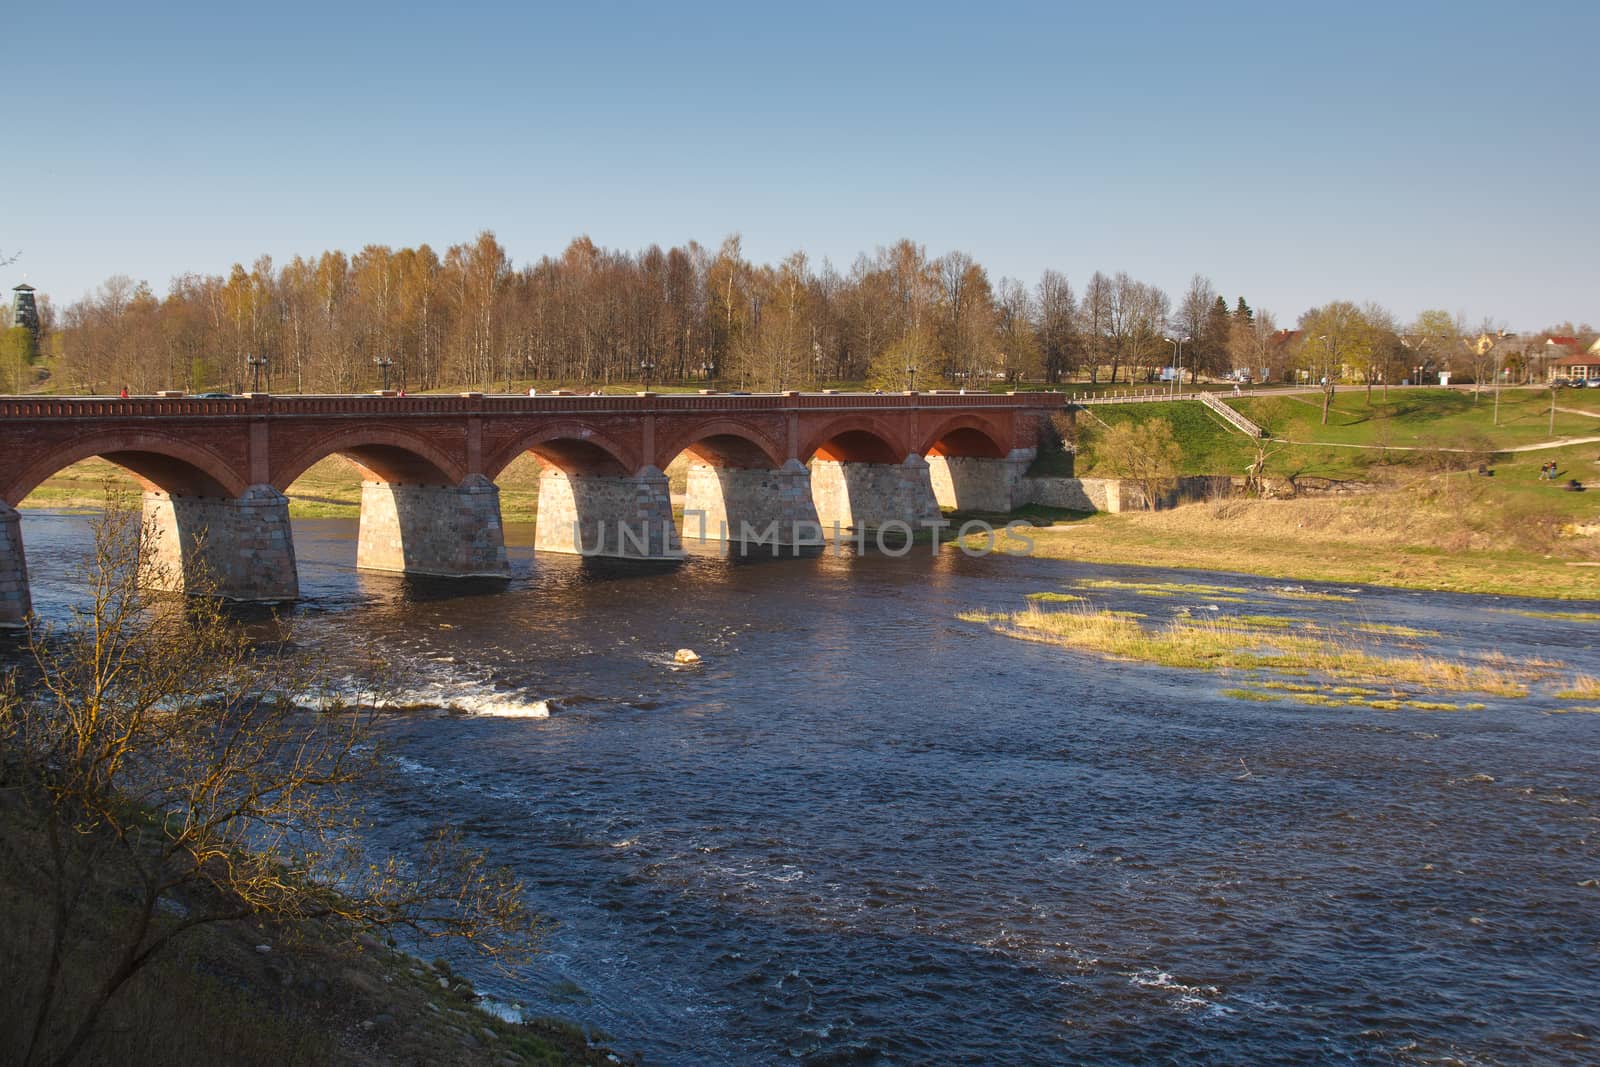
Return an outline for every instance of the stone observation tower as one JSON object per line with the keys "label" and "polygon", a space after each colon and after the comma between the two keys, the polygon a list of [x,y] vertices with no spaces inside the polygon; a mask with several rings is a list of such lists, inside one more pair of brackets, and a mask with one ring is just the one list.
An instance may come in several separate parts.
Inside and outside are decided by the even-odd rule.
{"label": "stone observation tower", "polygon": [[13,327],[24,327],[28,329],[36,341],[40,338],[40,322],[35,295],[35,288],[25,282],[13,287],[12,321]]}

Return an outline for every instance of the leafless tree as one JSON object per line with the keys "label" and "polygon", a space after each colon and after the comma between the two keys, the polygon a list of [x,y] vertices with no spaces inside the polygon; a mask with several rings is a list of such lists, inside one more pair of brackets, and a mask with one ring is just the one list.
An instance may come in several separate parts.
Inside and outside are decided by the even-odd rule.
{"label": "leafless tree", "polygon": [[[33,987],[9,991],[29,1006],[32,1027],[2,1057],[19,1064],[69,1064],[83,1051],[107,1005],[160,954],[206,924],[335,917],[355,926],[404,924],[425,937],[462,936],[496,958],[515,960],[536,946],[542,922],[525,908],[520,884],[442,831],[412,865],[368,858],[357,835],[360,787],[383,767],[372,733],[378,713],[370,703],[341,707],[322,684],[324,673],[280,644],[252,643],[214,599],[162,600],[146,596],[143,586],[162,568],[151,548],[156,532],[116,505],[95,521],[95,552],[81,569],[88,600],[61,629],[38,626],[28,634],[34,671],[0,701],[0,767],[8,824],[34,827],[48,847],[24,849],[0,835],[7,863],[22,865],[51,887],[49,946]],[[74,961],[74,973],[92,973],[91,987],[68,994],[62,985],[67,962],[88,928],[98,928],[99,959]],[[128,919],[109,930],[87,905],[110,894],[128,905]]]}

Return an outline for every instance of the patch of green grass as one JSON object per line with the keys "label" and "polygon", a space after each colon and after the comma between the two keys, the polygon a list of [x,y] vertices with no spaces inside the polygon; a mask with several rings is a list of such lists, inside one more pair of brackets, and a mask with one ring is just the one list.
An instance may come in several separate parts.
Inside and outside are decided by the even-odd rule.
{"label": "patch of green grass", "polygon": [[1298,693],[1317,692],[1320,687],[1316,685],[1282,681],[1264,681],[1256,683],[1263,689],[1275,689]]}
{"label": "patch of green grass", "polygon": [[1114,579],[1080,579],[1075,584],[1081,588],[1094,589],[1123,590],[1148,595],[1187,593],[1199,595],[1230,594],[1241,594],[1251,592],[1247,588],[1232,586],[1197,583],[1162,582],[1142,582]]}
{"label": "patch of green grass", "polygon": [[1070,594],[1046,591],[1026,594],[1026,599],[1041,602],[1085,602],[1085,597]]}
{"label": "patch of green grass", "polygon": [[1344,706],[1349,702],[1335,698],[1323,693],[1308,693],[1298,695],[1292,698],[1295,703],[1310,706],[1333,707]]}
{"label": "patch of green grass", "polygon": [[1528,609],[1496,608],[1491,610],[1538,619],[1569,621],[1600,621],[1600,612],[1534,610]]}
{"label": "patch of green grass", "polygon": [[1283,700],[1282,696],[1250,689],[1235,688],[1221,690],[1221,695],[1229,698],[1259,702],[1279,702]]}
{"label": "patch of green grass", "polygon": [[1365,622],[1356,624],[1354,628],[1359,632],[1369,634],[1416,638],[1440,636],[1438,631],[1420,629],[1402,625],[1386,624]]}
{"label": "patch of green grass", "polygon": [[1276,587],[1268,590],[1267,595],[1283,599],[1306,601],[1335,602],[1354,602],[1355,598],[1347,595],[1335,594],[1295,587]]}
{"label": "patch of green grass", "polygon": [[1600,714],[1600,705],[1590,705],[1586,706],[1576,706],[1551,710],[1553,714]]}
{"label": "patch of green grass", "polygon": [[1554,694],[1561,699],[1590,700],[1600,700],[1600,678],[1587,675],[1580,674],[1575,677],[1570,685]]}
{"label": "patch of green grass", "polygon": [[1286,629],[1294,626],[1307,624],[1308,620],[1300,618],[1265,615],[1238,615],[1222,617],[1219,622],[1238,624],[1248,626],[1269,629]]}
{"label": "patch of green grass", "polygon": [[1411,654],[1399,655],[1361,646],[1353,635],[1326,628],[1314,635],[1242,631],[1214,622],[1179,618],[1160,628],[1144,627],[1136,620],[1105,611],[1074,610],[1047,612],[1032,604],[1026,611],[1000,614],[962,613],[963,620],[980,622],[1005,635],[1087,651],[1110,658],[1131,660],[1163,666],[1206,670],[1224,668],[1251,671],[1289,669],[1309,670],[1331,681],[1405,684],[1426,689],[1485,692],[1514,698],[1527,695],[1530,683],[1549,675],[1548,663],[1514,662],[1502,656],[1469,663]]}

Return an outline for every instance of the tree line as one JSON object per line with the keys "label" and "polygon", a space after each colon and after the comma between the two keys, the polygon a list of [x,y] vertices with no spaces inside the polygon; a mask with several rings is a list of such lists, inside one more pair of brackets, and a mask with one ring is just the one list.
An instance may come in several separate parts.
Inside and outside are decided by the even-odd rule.
{"label": "tree line", "polygon": [[[1191,377],[1242,368],[1277,379],[1322,368],[1381,382],[1418,363],[1411,345],[1424,342],[1439,359],[1463,359],[1468,332],[1459,320],[1435,311],[1404,329],[1383,308],[1338,302],[1305,313],[1297,330],[1280,330],[1272,313],[1224,297],[1200,274],[1176,304],[1163,289],[1122,272],[1092,274],[1078,292],[1062,272],[1047,269],[1033,285],[990,273],[963,251],[930,258],[925,247],[907,239],[858,257],[846,273],[796,252],[775,265],[753,264],[732,235],[714,251],[695,242],[633,253],[606,249],[581,236],[560,253],[518,269],[492,232],[444,250],[369,245],[351,256],[336,250],[278,265],[266,256],[221,275],[182,275],[159,297],[148,284],[118,275],[59,312],[41,305],[54,392],[253,387],[282,392],[349,392],[373,389],[385,375],[395,387],[413,390],[458,386],[509,390],[523,383],[702,383],[764,391],[862,382],[885,389],[1147,381],[1176,360]],[[9,389],[25,388],[35,359],[23,339],[9,342],[0,370]]]}

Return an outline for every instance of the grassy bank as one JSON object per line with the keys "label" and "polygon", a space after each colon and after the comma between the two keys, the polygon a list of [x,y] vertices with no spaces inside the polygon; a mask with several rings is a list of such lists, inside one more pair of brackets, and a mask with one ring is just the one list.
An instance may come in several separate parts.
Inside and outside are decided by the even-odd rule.
{"label": "grassy bank", "polygon": [[[1498,654],[1471,658],[1452,658],[1420,652],[1417,639],[1438,635],[1412,628],[1367,624],[1320,624],[1304,618],[1271,614],[1226,614],[1205,620],[1181,614],[1162,625],[1149,624],[1142,613],[1094,609],[1084,597],[1047,592],[1031,596],[1026,610],[999,613],[969,612],[959,616],[1009,637],[1052,645],[1105,658],[1223,674],[1236,683],[1220,693],[1236,699],[1329,707],[1362,706],[1381,710],[1446,711],[1481,710],[1487,705],[1469,698],[1478,694],[1506,699],[1524,698],[1539,690],[1560,700],[1593,701],[1600,695],[1600,682],[1586,675],[1564,675],[1557,664],[1532,658],[1514,660]],[[1134,591],[1163,596],[1175,589],[1202,591],[1211,601],[1245,599],[1210,593],[1214,586],[1131,586]],[[1066,599],[1079,602],[1065,609],[1048,606]],[[1591,705],[1559,710],[1591,711]]]}
{"label": "grassy bank", "polygon": [[[161,954],[112,1001],[96,1037],[77,1062],[139,1067],[197,1063],[250,1065],[529,1064],[609,1064],[605,1048],[592,1048],[579,1027],[552,1019],[514,1025],[478,1009],[473,989],[441,962],[430,965],[396,951],[380,940],[331,923],[304,921],[292,924],[221,923],[195,927]],[[0,1062],[16,1062],[31,1023],[31,1009],[48,953],[51,893],[42,873],[17,858],[47,853],[45,838],[7,789],[0,796],[0,904],[0,983],[8,992],[0,1001]],[[133,920],[123,872],[110,865],[99,870],[65,961],[63,987],[72,1001],[85,996],[90,974],[100,974],[117,930]],[[158,922],[179,922],[185,907],[180,899]],[[69,838],[65,848],[83,847]]]}
{"label": "grassy bank", "polygon": [[[1393,482],[1421,473],[1475,467],[1482,461],[1503,462],[1514,457],[1506,449],[1568,438],[1600,436],[1600,418],[1558,409],[1590,410],[1600,407],[1600,400],[1579,389],[1557,393],[1555,419],[1550,419],[1550,393],[1542,390],[1502,390],[1497,424],[1493,394],[1454,390],[1397,388],[1387,394],[1345,387],[1337,393],[1327,426],[1321,424],[1321,396],[1314,393],[1225,400],[1272,434],[1266,472],[1269,476]],[[1077,416],[1081,435],[1076,473],[1087,477],[1107,474],[1105,457],[1095,451],[1099,427],[1160,418],[1168,422],[1182,451],[1182,474],[1243,474],[1256,456],[1256,443],[1231,430],[1218,415],[1196,403],[1154,403],[1089,409]]]}
{"label": "grassy bank", "polygon": [[[1600,537],[1575,533],[1582,524],[1600,522],[1600,493],[1570,493],[1537,477],[1538,464],[1548,452],[1537,456],[1499,467],[1493,479],[1462,473],[1424,477],[1404,486],[1362,495],[1281,500],[1230,499],[1160,511],[1093,515],[1027,532],[1035,557],[1255,574],[1272,577],[1478,593],[1600,600]],[[1561,449],[1563,470],[1595,471],[1592,447]],[[1001,549],[1023,551],[1020,540],[1002,540]]]}
{"label": "grassy bank", "polygon": [[[1160,512],[1088,516],[1031,533],[1037,557],[1239,572],[1277,577],[1480,593],[1586,599],[1600,598],[1600,538],[1584,532],[1600,522],[1600,493],[1564,491],[1567,479],[1600,485],[1600,444],[1559,444],[1522,452],[1508,449],[1550,441],[1550,394],[1539,390],[1503,390],[1496,426],[1493,394],[1437,389],[1395,389],[1388,394],[1345,388],[1338,394],[1327,427],[1320,423],[1320,397],[1287,395],[1232,402],[1274,433],[1266,473],[1281,478],[1317,477],[1365,483],[1378,491],[1359,495],[1281,500],[1225,500]],[[1183,474],[1240,474],[1254,458],[1256,447],[1198,404],[1150,404],[1095,409],[1079,416],[1082,437],[1078,473],[1093,476],[1103,465],[1095,453],[1097,418],[1109,422],[1168,419],[1183,451]],[[1553,426],[1556,437],[1600,436],[1600,418],[1557,410]],[[1557,393],[1557,405],[1582,411],[1600,410],[1600,397],[1572,390]],[[1540,479],[1540,466],[1555,461],[1558,481]],[[1491,478],[1476,474],[1480,462],[1493,471]]]}

